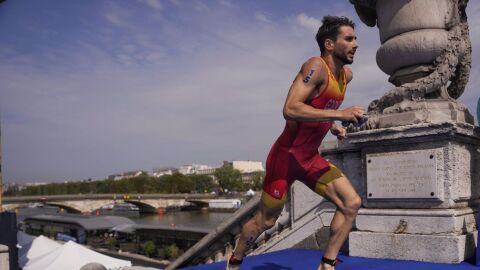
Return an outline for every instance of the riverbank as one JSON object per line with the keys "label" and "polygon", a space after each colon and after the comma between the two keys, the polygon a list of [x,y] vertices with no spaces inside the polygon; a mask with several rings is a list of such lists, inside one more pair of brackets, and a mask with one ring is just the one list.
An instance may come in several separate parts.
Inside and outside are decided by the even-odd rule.
{"label": "riverbank", "polygon": [[[146,258],[151,257],[158,268],[158,261],[167,260],[163,261],[163,265],[169,260],[173,260],[194,244],[210,231],[215,229],[222,221],[230,217],[233,213],[206,211],[182,211],[177,208],[162,213],[152,214],[139,214],[135,216],[127,216],[132,222],[130,228],[123,226],[101,231],[80,233],[80,235],[86,235],[85,243],[94,248],[114,254],[130,255],[137,254]],[[99,216],[93,215],[71,214],[61,213],[55,207],[43,207],[41,208],[30,208],[18,209],[19,214],[17,218],[19,224],[25,229],[24,220],[37,216],[55,216],[50,223],[46,217],[42,218],[42,223],[37,226],[35,231],[26,231],[38,235],[43,234],[53,239],[59,233],[65,234],[77,237],[79,230],[84,230],[79,226],[73,225],[76,216],[80,224],[88,218],[88,226],[92,226],[96,218],[101,218],[111,216],[100,214]],[[63,225],[54,224],[53,220],[60,221],[68,221],[71,223]],[[145,246],[145,245],[148,241],[152,242]]]}

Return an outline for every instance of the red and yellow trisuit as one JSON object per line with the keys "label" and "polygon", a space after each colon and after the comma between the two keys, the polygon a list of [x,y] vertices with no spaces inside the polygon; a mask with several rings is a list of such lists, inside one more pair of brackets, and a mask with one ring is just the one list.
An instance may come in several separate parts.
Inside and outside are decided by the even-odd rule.
{"label": "red and yellow trisuit", "polygon": [[[282,133],[273,145],[268,156],[266,164],[266,175],[263,186],[262,200],[267,207],[272,208],[278,208],[283,207],[288,189],[295,179],[302,182],[318,194],[323,195],[324,191],[328,184],[338,178],[343,176],[342,172],[329,162],[319,155],[318,149],[322,141],[330,129],[333,122],[331,121],[315,122],[317,121],[307,122],[294,121],[288,120]],[[345,72],[345,68],[342,68],[338,82],[326,63],[325,63],[328,73],[328,81],[325,88],[316,96],[304,102],[306,104],[318,109],[330,110],[334,110],[338,109],[344,99],[347,84]]]}

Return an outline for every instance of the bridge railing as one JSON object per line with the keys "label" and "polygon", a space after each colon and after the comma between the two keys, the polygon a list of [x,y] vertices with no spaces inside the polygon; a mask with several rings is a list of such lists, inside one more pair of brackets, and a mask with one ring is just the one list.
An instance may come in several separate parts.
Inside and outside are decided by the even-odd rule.
{"label": "bridge railing", "polygon": [[258,208],[260,201],[260,193],[258,193],[243,206],[233,214],[234,215],[224,221],[214,230],[208,234],[168,266],[165,270],[172,270],[182,266],[223,260],[227,252],[232,249],[234,244],[243,224],[252,217]]}

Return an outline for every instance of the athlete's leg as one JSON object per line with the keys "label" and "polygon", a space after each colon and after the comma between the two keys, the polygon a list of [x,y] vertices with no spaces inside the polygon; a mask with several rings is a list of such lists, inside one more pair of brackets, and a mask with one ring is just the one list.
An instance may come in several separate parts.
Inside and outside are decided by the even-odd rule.
{"label": "athlete's leg", "polygon": [[[255,241],[260,234],[265,231],[274,226],[283,208],[285,198],[278,200],[263,192],[261,201],[259,209],[254,216],[248,222],[244,224],[238,241],[234,250],[233,255],[237,260],[242,260],[245,255],[245,253]],[[229,264],[227,270],[236,270],[240,269],[240,265],[235,265]]]}
{"label": "athlete's leg", "polygon": [[[326,177],[339,176],[339,177],[325,184],[325,178],[323,175],[317,183],[316,191],[337,206],[337,209],[330,225],[330,235],[324,255],[325,259],[335,260],[342,245],[346,239],[353,225],[356,216],[361,205],[361,199],[351,184],[349,180],[334,167],[332,167],[330,176]],[[318,269],[325,270],[335,269],[327,263],[321,263]]]}

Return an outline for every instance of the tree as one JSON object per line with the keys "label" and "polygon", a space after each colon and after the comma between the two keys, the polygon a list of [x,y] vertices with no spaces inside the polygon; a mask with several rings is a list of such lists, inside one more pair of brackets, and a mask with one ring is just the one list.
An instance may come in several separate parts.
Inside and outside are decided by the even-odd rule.
{"label": "tree", "polygon": [[252,182],[249,188],[250,188],[254,190],[261,190],[263,186],[263,181],[265,177],[265,172],[257,172],[253,175],[252,180]]}
{"label": "tree", "polygon": [[172,175],[167,175],[159,178],[147,176],[145,173],[139,176],[127,179],[115,180],[111,179],[107,179],[100,181],[81,181],[61,183],[53,183],[36,186],[29,186],[21,190],[17,187],[11,188],[3,193],[7,196],[28,196],[51,195],[78,194],[86,194],[90,193],[97,194],[114,193],[118,194],[139,193],[158,193],[162,192],[169,193],[189,193],[195,190],[202,192],[205,190],[209,191],[214,189],[215,185],[212,180],[207,176],[200,175],[196,176],[186,176],[180,173],[176,173]]}
{"label": "tree", "polygon": [[215,189],[215,185],[213,180],[210,176],[204,175],[190,175],[189,177],[194,184],[194,190],[201,193],[204,192],[209,192]]}
{"label": "tree", "polygon": [[170,244],[172,245],[168,245],[164,246],[164,253],[166,258],[169,259],[176,259],[179,255],[179,249],[176,245],[175,243]]}
{"label": "tree", "polygon": [[226,165],[216,169],[214,174],[217,179],[220,186],[223,191],[227,190],[232,191],[238,191],[243,189],[243,187],[242,176],[240,171],[233,168],[233,167],[229,165]]}
{"label": "tree", "polygon": [[194,184],[191,178],[188,177],[182,174],[177,172],[172,175],[166,175],[161,177],[160,179],[161,185],[160,183],[162,192],[171,193],[190,193],[193,189],[194,191]]}
{"label": "tree", "polygon": [[155,244],[152,240],[149,240],[145,242],[143,248],[146,254],[150,257],[152,257],[155,253],[156,249],[156,245]]}
{"label": "tree", "polygon": [[108,245],[111,250],[115,249],[119,246],[118,241],[118,240],[112,237],[106,240],[106,244]]}

